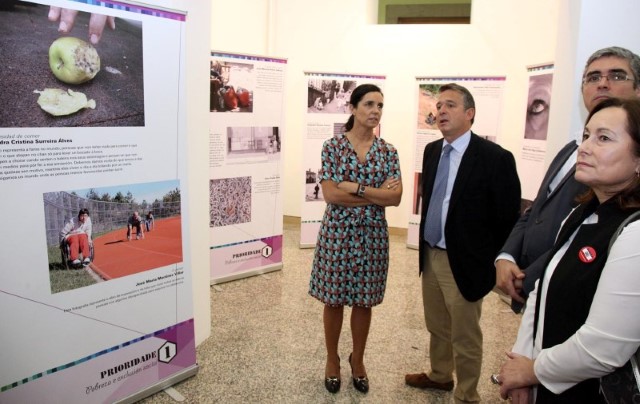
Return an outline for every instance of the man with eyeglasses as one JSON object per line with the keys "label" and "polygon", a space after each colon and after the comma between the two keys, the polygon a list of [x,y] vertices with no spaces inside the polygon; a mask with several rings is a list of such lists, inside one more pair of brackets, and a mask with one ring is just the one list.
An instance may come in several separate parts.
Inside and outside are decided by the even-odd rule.
{"label": "man with eyeglasses", "polygon": [[[586,190],[585,186],[574,179],[577,143],[573,139],[554,158],[545,175],[533,204],[517,222],[495,261],[496,271],[496,287],[511,297],[511,307],[517,314],[521,311],[526,299],[535,286],[535,281],[539,278],[561,223],[575,205],[575,197]],[[607,47],[594,52],[587,61],[582,77],[582,94],[585,107],[589,112],[604,99],[614,97],[625,98],[640,97],[640,56],[626,49],[619,47]]]}

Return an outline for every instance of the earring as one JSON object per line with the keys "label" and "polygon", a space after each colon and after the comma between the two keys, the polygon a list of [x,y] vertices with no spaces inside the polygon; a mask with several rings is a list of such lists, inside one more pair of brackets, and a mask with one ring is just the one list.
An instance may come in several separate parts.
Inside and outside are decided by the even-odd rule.
{"label": "earring", "polygon": [[636,177],[639,178],[640,178],[640,168],[636,168],[635,173],[636,173]]}

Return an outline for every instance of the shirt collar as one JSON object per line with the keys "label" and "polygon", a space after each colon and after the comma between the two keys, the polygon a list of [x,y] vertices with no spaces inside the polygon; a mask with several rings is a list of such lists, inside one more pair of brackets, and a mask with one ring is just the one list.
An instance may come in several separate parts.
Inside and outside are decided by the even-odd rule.
{"label": "shirt collar", "polygon": [[465,152],[470,142],[471,136],[471,130],[470,129],[451,143],[444,140],[443,145],[443,149],[445,145],[450,144],[455,151],[462,154]]}

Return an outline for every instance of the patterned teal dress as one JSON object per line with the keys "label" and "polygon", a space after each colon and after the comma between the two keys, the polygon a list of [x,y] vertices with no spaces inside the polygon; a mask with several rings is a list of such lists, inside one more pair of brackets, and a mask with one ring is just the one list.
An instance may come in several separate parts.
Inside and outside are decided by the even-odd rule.
{"label": "patterned teal dress", "polygon": [[[309,294],[330,306],[352,306],[371,307],[381,303],[384,296],[388,269],[389,255],[388,231],[384,207],[373,204],[361,207],[345,207],[332,204],[327,204],[318,236],[310,279]],[[321,156],[322,166],[320,173],[321,180],[330,180],[335,182],[350,181],[377,188],[389,177],[400,178],[400,168],[397,150],[390,144],[379,138],[375,138],[363,164],[359,162],[355,150],[344,134],[340,134],[324,142]]]}

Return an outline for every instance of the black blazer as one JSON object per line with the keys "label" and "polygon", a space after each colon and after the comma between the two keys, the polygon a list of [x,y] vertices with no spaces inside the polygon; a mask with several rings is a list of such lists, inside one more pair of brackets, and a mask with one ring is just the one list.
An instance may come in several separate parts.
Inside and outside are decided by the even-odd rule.
{"label": "black blazer", "polygon": [[[508,253],[513,256],[519,267],[525,270],[526,276],[523,282],[523,297],[527,297],[534,288],[535,282],[543,271],[546,260],[554,242],[562,221],[577,204],[575,200],[578,195],[586,191],[589,188],[574,179],[575,165],[569,171],[551,194],[547,195],[549,185],[567,160],[577,149],[576,141],[571,141],[561,149],[551,163],[544,177],[538,192],[531,206],[518,221],[512,230],[504,245],[500,251]],[[518,312],[522,304],[515,302],[511,306]]]}
{"label": "black blazer", "polygon": [[[494,259],[519,216],[521,191],[514,158],[512,154],[498,145],[471,133],[471,140],[464,154],[453,186],[445,228],[445,237],[448,257],[454,278],[461,293],[467,301],[477,301],[486,295],[496,285]],[[423,204],[420,226],[420,263],[424,262],[425,247],[426,243],[423,239],[425,220],[432,191],[443,143],[443,138],[427,145],[424,151],[422,173]],[[423,265],[419,265],[421,274]]]}

